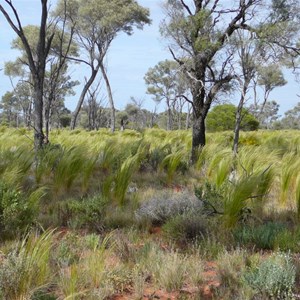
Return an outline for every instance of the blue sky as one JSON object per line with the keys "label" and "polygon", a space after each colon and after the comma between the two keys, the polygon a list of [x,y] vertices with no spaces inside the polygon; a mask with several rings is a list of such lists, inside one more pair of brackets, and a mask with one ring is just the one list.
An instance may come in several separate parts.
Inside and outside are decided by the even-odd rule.
{"label": "blue sky", "polygon": [[[131,95],[137,99],[144,99],[143,106],[150,110],[154,109],[154,103],[151,99],[151,96],[146,94],[146,87],[143,78],[148,69],[166,58],[171,58],[166,46],[165,42],[161,40],[159,33],[159,24],[164,17],[162,12],[161,5],[162,0],[138,0],[140,4],[150,9],[152,24],[145,27],[143,31],[136,30],[132,36],[128,36],[124,34],[120,34],[112,44],[107,57],[108,72],[114,97],[116,108],[121,109],[129,102]],[[287,71],[286,74],[287,85],[276,89],[270,93],[270,100],[276,100],[281,106],[280,114],[295,106],[300,99],[296,94],[300,94],[300,85],[296,82],[291,72]],[[10,44],[15,35],[1,14],[0,19],[0,68],[2,68],[5,61],[14,60],[19,53],[10,49]],[[30,24],[38,24],[40,12],[40,1],[36,0],[13,0],[19,12],[23,25]],[[0,70],[0,96],[12,88],[7,77]],[[84,66],[72,67],[72,76],[77,79],[83,81],[84,75]],[[80,91],[80,87],[78,87],[76,96],[66,99],[66,106],[72,110],[75,108]],[[162,103],[160,110],[165,109]],[[105,96],[106,92],[104,88],[102,92]]]}

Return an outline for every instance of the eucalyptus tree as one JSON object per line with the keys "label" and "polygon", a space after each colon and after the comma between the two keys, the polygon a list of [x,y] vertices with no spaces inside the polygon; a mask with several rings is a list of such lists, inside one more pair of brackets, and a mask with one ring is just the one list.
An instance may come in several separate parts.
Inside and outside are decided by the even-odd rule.
{"label": "eucalyptus tree", "polygon": [[276,87],[280,87],[285,85],[288,83],[287,82],[284,77],[283,73],[279,64],[274,64],[270,65],[264,66],[258,68],[258,82],[257,80],[258,85],[262,86],[264,91],[263,102],[261,106],[260,104],[260,113],[263,113],[264,108],[269,98],[270,92],[274,90]]}
{"label": "eucalyptus tree", "polygon": [[283,128],[288,129],[295,129],[300,130],[300,102],[298,102],[295,106],[295,107],[287,111],[284,116],[280,122]]}
{"label": "eucalyptus tree", "polygon": [[18,104],[17,99],[14,94],[15,93],[10,92],[6,92],[2,97],[0,102],[0,106],[2,119],[1,123],[3,124],[7,124],[9,126],[13,126],[13,125],[18,127],[19,124],[18,119],[19,108]]}
{"label": "eucalyptus tree", "polygon": [[182,73],[178,67],[177,61],[172,60],[165,60],[160,62],[152,68],[148,70],[144,77],[144,79],[147,85],[147,93],[154,96],[153,100],[157,103],[165,102],[167,107],[167,130],[172,130],[173,124],[173,110],[172,108],[176,105],[177,99],[182,100],[182,98],[188,100],[186,93],[188,89],[186,82],[182,77]]}
{"label": "eucalyptus tree", "polygon": [[26,35],[17,10],[12,1],[13,0],[2,0],[0,6],[0,10],[1,12],[12,29],[19,37],[26,53],[28,65],[32,77],[33,87],[34,117],[34,126],[35,132],[34,137],[35,149],[38,149],[42,147],[44,143],[43,120],[43,107],[44,83],[46,64],[46,60],[49,53],[54,35],[54,33],[47,35],[48,23],[47,25],[48,11],[47,0],[41,0],[41,13],[40,24],[38,34],[38,42],[35,49],[32,49]]}
{"label": "eucalyptus tree", "polygon": [[240,93],[240,97],[238,105],[236,109],[235,116],[234,136],[233,143],[233,150],[234,154],[238,153],[239,136],[241,127],[242,120],[246,114],[243,112],[245,103],[247,100],[247,94],[250,88],[251,81],[255,80],[257,73],[257,67],[259,64],[260,52],[259,45],[257,40],[253,39],[253,34],[252,32],[237,30],[234,35],[232,45],[236,50],[237,54],[238,65],[239,67],[234,69],[237,75],[236,79],[238,83]]}
{"label": "eucalyptus tree", "polygon": [[[88,66],[90,70],[90,74],[84,85],[75,110],[72,117],[71,128],[75,129],[76,121],[85,97],[88,91],[95,79],[99,71],[101,72],[106,85],[111,109],[111,130],[115,131],[115,113],[114,102],[110,84],[106,70],[104,60],[113,40],[121,33],[132,34],[134,27],[142,29],[144,25],[150,23],[149,14],[149,10],[141,6],[134,0],[69,0],[67,3],[68,27],[74,27],[74,37],[81,51],[81,55],[80,59],[69,57],[71,59]],[[59,15],[63,13],[63,0],[60,0],[56,12]]]}
{"label": "eucalyptus tree", "polygon": [[[72,88],[79,82],[71,80],[70,76],[67,75],[68,69],[67,61],[63,54],[70,53],[73,55],[77,55],[77,46],[71,43],[72,37],[58,28],[52,23],[48,28],[48,34],[54,34],[52,42],[45,64],[45,68],[43,94],[43,113],[44,137],[44,142],[48,144],[49,130],[50,130],[51,118],[55,109],[60,106],[60,103],[65,96],[74,94]],[[30,70],[28,70],[28,58],[22,42],[20,38],[17,38],[12,41],[12,48],[20,51],[21,55],[14,61],[5,63],[5,74],[11,78],[14,77],[19,77],[19,83],[27,83],[30,87],[32,84],[32,76]],[[29,25],[23,28],[23,30],[27,38],[28,43],[32,50],[33,56],[36,57],[36,49],[38,42],[38,38],[39,26]],[[11,80],[12,85],[15,91],[15,89],[12,78]]]}
{"label": "eucalyptus tree", "polygon": [[[72,29],[70,34],[66,34],[63,27],[61,31],[57,26],[57,19],[48,17],[49,9],[48,0],[41,0],[41,19],[39,27],[30,25],[23,27],[16,8],[11,0],[4,0],[5,5],[0,5],[0,10],[13,30],[19,37],[12,42],[12,47],[21,51],[22,55],[13,64],[21,64],[29,69],[28,83],[32,85],[32,93],[34,112],[34,122],[33,127],[35,131],[34,140],[36,149],[42,148],[43,144],[48,143],[49,126],[48,126],[51,113],[52,102],[60,88],[61,81],[61,74],[66,72],[66,56],[72,49],[75,56],[75,50],[72,44]],[[63,5],[65,9],[67,0],[63,0]],[[47,96],[46,93],[46,77],[47,79]],[[43,128],[44,124],[46,129],[46,135]],[[64,13],[64,20],[66,19]]]}
{"label": "eucalyptus tree", "polygon": [[[13,91],[13,93],[17,100],[19,108],[22,108],[22,113],[24,121],[24,125],[30,129],[31,125],[32,109],[33,102],[32,95],[32,84],[30,81],[30,74],[25,70],[24,65],[19,59],[13,62],[9,61],[4,63],[4,74],[9,77]],[[17,83],[13,82],[16,77],[18,79]]]}
{"label": "eucalyptus tree", "polygon": [[[165,5],[166,19],[162,22],[161,30],[162,36],[170,40],[169,49],[174,58],[185,73],[189,80],[192,96],[193,113],[192,162],[196,161],[198,149],[205,145],[205,120],[208,112],[213,102],[220,93],[228,89],[228,84],[237,77],[233,71],[233,53],[229,49],[232,37],[237,30],[245,30],[251,32],[265,44],[272,45],[277,48],[293,51],[297,50],[291,39],[286,42],[286,37],[274,35],[275,30],[278,34],[279,29],[274,24],[270,24],[268,16],[272,7],[272,1],[254,0],[242,0],[232,2],[230,8],[227,0],[166,0]],[[272,20],[276,20],[281,13],[279,8]],[[266,29],[273,30],[272,34]]]}
{"label": "eucalyptus tree", "polygon": [[[231,67],[230,63],[232,55],[226,54],[226,45],[228,45],[230,38],[237,29],[245,29],[249,20],[248,14],[261,2],[257,0],[240,1],[233,3],[231,8],[224,7],[224,1],[210,1],[196,0],[187,2],[183,0],[170,0],[166,2],[165,7],[167,18],[163,23],[161,27],[161,31],[162,35],[171,41],[169,48],[174,58],[179,64],[189,79],[192,96],[193,114],[192,161],[195,162],[198,148],[205,145],[205,119],[213,101],[217,95],[234,77],[231,71]],[[189,58],[187,60],[180,59],[181,57]]]}
{"label": "eucalyptus tree", "polygon": [[[257,105],[253,104],[249,106],[249,109],[252,114],[259,120],[261,129],[262,128],[268,129],[272,128],[274,122],[278,120],[280,116],[278,114],[280,105],[275,101],[273,99],[272,101],[268,101],[264,104],[259,104]],[[264,106],[263,108],[262,110],[262,106]]]}

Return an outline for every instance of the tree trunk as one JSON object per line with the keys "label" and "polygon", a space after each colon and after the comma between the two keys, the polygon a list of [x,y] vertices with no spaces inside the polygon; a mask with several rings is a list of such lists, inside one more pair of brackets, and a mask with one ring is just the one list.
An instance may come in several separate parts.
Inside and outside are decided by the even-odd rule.
{"label": "tree trunk", "polygon": [[239,135],[240,131],[240,127],[242,119],[242,112],[243,104],[242,99],[241,99],[238,106],[236,113],[235,127],[234,131],[234,135],[233,148],[234,156],[236,156],[238,152]]}
{"label": "tree trunk", "polygon": [[237,155],[238,151],[239,136],[241,123],[242,119],[242,112],[245,101],[246,95],[250,82],[250,78],[246,77],[244,82],[243,85],[241,96],[237,109],[236,114],[235,126],[234,133],[233,149],[234,155]]}
{"label": "tree trunk", "polygon": [[90,87],[94,81],[96,77],[97,73],[99,69],[99,65],[95,68],[97,69],[93,68],[92,73],[89,79],[86,83],[83,89],[79,99],[75,110],[72,116],[71,125],[70,124],[70,129],[73,130],[75,129],[77,120],[85,97]]}
{"label": "tree trunk", "polygon": [[43,130],[43,79],[41,82],[39,79],[35,79],[34,86],[34,130],[35,128],[34,140],[35,148],[36,150],[41,149],[44,143],[44,138],[45,138]]}
{"label": "tree trunk", "polygon": [[113,98],[111,89],[108,77],[105,70],[104,66],[101,62],[100,64],[100,68],[106,85],[108,96],[109,101],[111,110],[111,120],[110,127],[112,132],[116,131],[115,130],[115,110]]}
{"label": "tree trunk", "polygon": [[186,127],[185,125],[186,129],[187,130],[188,130],[190,126],[190,112],[191,108],[188,104],[188,108],[186,118]]}
{"label": "tree trunk", "polygon": [[191,161],[193,164],[197,162],[199,151],[200,149],[205,146],[206,137],[205,130],[205,116],[204,118],[201,114],[198,118],[194,117],[193,127],[192,134],[192,150]]}
{"label": "tree trunk", "polygon": [[48,143],[49,141],[49,130],[50,114],[50,98],[49,96],[48,103],[45,103],[44,113],[45,133],[45,143]]}

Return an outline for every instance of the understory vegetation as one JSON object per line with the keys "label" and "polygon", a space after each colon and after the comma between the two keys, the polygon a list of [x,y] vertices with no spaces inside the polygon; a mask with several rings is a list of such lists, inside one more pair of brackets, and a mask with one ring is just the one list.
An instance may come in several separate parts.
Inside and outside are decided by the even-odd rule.
{"label": "understory vegetation", "polygon": [[234,156],[232,150],[233,134],[229,132],[208,134],[207,145],[199,152],[196,164],[190,165],[191,132],[148,129],[141,132],[130,130],[113,133],[108,131],[58,130],[51,132],[51,143],[38,152],[34,151],[30,132],[24,129],[12,129],[0,127],[0,300],[112,299],[118,295],[127,299],[260,299],[296,299],[299,292],[300,254],[300,131],[262,131],[241,133],[239,154]]}

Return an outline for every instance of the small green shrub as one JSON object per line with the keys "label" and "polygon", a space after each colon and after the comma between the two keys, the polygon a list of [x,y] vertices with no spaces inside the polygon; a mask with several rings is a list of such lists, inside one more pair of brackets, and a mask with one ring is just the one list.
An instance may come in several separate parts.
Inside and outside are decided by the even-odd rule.
{"label": "small green shrub", "polygon": [[275,249],[277,249],[284,252],[291,252],[296,253],[300,251],[300,228],[299,230],[298,228],[293,230],[285,229],[279,232],[276,237],[275,240],[274,245],[275,243]]}
{"label": "small green shrub", "polygon": [[196,241],[192,250],[199,256],[208,260],[214,260],[222,254],[225,250],[225,248],[223,244],[213,236],[208,236],[203,239],[199,240],[196,240]]}
{"label": "small green shrub", "polygon": [[33,198],[28,197],[24,194],[16,189],[8,187],[8,186],[0,182],[0,231],[5,235],[15,235],[24,232],[29,226],[33,224],[38,213],[37,208],[37,202],[39,198],[31,197]]}
{"label": "small green shrub", "polygon": [[135,220],[133,212],[126,207],[125,208],[121,207],[112,207],[110,210],[108,206],[106,213],[103,223],[104,221],[104,227],[108,229],[129,228],[135,225],[136,220]]}
{"label": "small green shrub", "polygon": [[168,221],[164,224],[162,228],[166,235],[174,239],[187,241],[190,240],[194,240],[197,238],[203,238],[207,233],[207,222],[205,218],[202,214],[186,213],[187,214],[178,215]]}
{"label": "small green shrub", "polygon": [[243,276],[246,281],[255,291],[261,298],[259,299],[293,299],[293,291],[295,282],[295,278],[296,274],[295,268],[292,263],[291,257],[287,254],[280,253],[276,253],[271,256],[262,262],[258,267],[253,270],[250,270]]}
{"label": "small green shrub", "polygon": [[284,225],[279,223],[272,222],[268,222],[258,226],[245,226],[241,228],[239,227],[235,229],[233,233],[235,240],[240,246],[245,245],[250,247],[254,246],[259,249],[266,249],[275,250],[277,243],[276,242],[279,235],[283,233],[286,229]]}
{"label": "small green shrub", "polygon": [[79,261],[81,254],[82,249],[83,251],[83,244],[81,239],[75,234],[71,232],[67,232],[59,242],[54,250],[52,254],[53,258],[54,261],[60,266],[64,267],[69,266]]}
{"label": "small green shrub", "polygon": [[107,205],[107,201],[104,197],[95,196],[91,197],[74,200],[67,200],[62,204],[60,209],[61,219],[63,223],[62,225],[68,225],[74,228],[88,228],[91,230],[102,231],[104,227],[104,223],[103,222]]}

